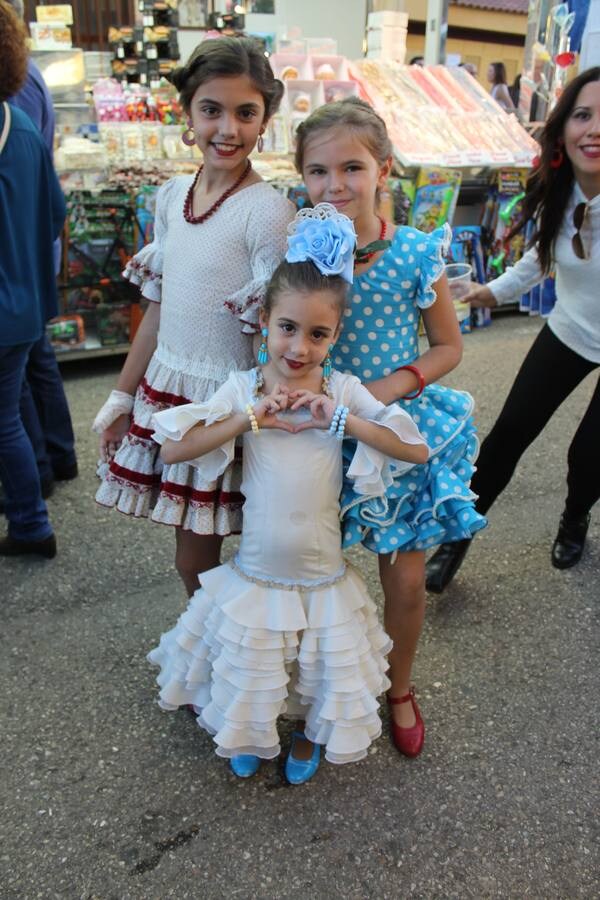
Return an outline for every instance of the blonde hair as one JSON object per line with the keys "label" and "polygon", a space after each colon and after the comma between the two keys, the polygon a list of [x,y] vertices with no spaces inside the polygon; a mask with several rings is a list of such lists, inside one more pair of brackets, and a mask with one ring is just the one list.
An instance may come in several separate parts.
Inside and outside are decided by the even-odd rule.
{"label": "blonde hair", "polygon": [[382,167],[392,154],[392,145],[384,121],[367,102],[355,97],[326,104],[318,108],[297,127],[296,138],[295,164],[298,171],[302,171],[307,142],[318,132],[341,127],[359,132],[361,139],[378,164]]}

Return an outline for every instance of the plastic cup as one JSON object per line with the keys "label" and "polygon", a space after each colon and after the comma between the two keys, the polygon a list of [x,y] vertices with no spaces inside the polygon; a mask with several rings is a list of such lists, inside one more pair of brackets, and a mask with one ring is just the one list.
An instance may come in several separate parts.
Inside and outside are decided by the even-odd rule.
{"label": "plastic cup", "polygon": [[472,265],[464,263],[447,264],[445,270],[449,284],[450,294],[453,301],[461,301],[471,288],[472,282]]}

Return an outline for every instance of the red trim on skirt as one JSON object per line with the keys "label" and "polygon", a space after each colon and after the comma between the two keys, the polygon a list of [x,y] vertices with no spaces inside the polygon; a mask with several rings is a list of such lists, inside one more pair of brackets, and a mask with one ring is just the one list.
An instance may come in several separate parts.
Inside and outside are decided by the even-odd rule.
{"label": "red trim on skirt", "polygon": [[177,406],[190,403],[191,401],[183,396],[157,390],[150,386],[144,376],[141,381],[139,387],[146,397],[155,403],[163,403],[172,406]]}
{"label": "red trim on skirt", "polygon": [[244,495],[238,492],[226,492],[218,490],[210,491],[200,491],[188,485],[180,484],[174,482],[166,481],[161,484],[161,492],[190,501],[203,504],[214,504],[222,506],[234,506],[243,504],[245,499]]}
{"label": "red trim on skirt", "polygon": [[111,474],[130,482],[149,487],[160,484],[161,478],[160,473],[145,474],[122,466],[112,460],[109,465],[109,470]]}
{"label": "red trim on skirt", "polygon": [[142,438],[148,440],[152,440],[153,430],[142,427],[133,422],[129,430],[129,433],[137,437]]}

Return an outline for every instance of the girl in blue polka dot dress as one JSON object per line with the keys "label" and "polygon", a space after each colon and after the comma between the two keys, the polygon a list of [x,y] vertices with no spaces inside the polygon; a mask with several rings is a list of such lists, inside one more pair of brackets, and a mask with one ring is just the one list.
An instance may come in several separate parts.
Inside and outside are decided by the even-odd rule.
{"label": "girl in blue polka dot dress", "polygon": [[[392,479],[385,498],[360,498],[345,479],[341,502],[345,547],[359,542],[379,555],[380,576],[385,597],[385,626],[395,645],[390,657],[391,687],[389,698],[393,743],[406,756],[418,756],[424,743],[424,726],[411,683],[411,672],[425,610],[425,550],[443,543],[469,538],[487,523],[474,509],[475,496],[469,487],[479,446],[472,420],[473,400],[469,394],[434,383],[457,366],[462,356],[462,340],[444,272],[443,254],[451,234],[447,224],[428,235],[411,227],[396,227],[377,215],[379,194],[391,170],[392,150],[385,123],[366,102],[351,98],[320,107],[298,127],[296,159],[312,203],[328,202],[353,220],[358,238],[354,280],[343,331],[332,353],[335,367],[358,376],[383,403],[399,402],[417,423],[430,448],[430,461]],[[429,346],[421,356],[418,343],[418,325],[422,316]]]}

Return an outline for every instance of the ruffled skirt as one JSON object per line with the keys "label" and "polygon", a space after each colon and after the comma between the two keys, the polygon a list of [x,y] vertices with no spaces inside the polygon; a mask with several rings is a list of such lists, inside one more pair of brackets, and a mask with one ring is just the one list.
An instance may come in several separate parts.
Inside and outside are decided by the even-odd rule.
{"label": "ruffled skirt", "polygon": [[[469,538],[488,523],[474,508],[476,497],[469,487],[479,449],[479,444],[472,416],[474,399],[467,393],[434,384],[427,387],[421,397],[412,401],[400,401],[403,408],[411,415],[431,449],[431,457],[426,465],[415,466],[395,479],[383,497],[365,499],[355,493],[351,482],[345,477],[341,501],[343,544],[345,548],[360,542],[369,550],[379,553],[388,553],[424,550],[443,543]],[[344,444],[344,466],[346,470],[354,454],[353,442],[347,440]]]}
{"label": "ruffled skirt", "polygon": [[241,532],[243,496],[240,491],[241,479],[241,451],[217,482],[207,482],[194,467],[184,463],[165,465],[159,457],[159,446],[152,438],[151,418],[157,411],[191,402],[202,402],[220,387],[220,381],[189,375],[171,368],[154,357],[136,393],[130,430],[111,462],[99,464],[98,473],[102,482],[96,494],[96,501],[104,506],[117,508],[120,512],[137,517],[150,517],[152,521],[179,527],[200,534],[216,534],[224,536]]}
{"label": "ruffled skirt", "polygon": [[281,753],[276,720],[283,713],[305,720],[305,735],[313,742],[324,745],[326,760],[340,764],[363,759],[371,742],[382,733],[376,697],[389,688],[386,657],[392,643],[379,624],[376,609],[360,576],[349,567],[341,580],[315,588],[268,587],[249,580],[227,563],[201,575],[203,587],[195,593],[174,628],[162,636],[159,646],[147,654],[150,662],[159,666],[160,706],[171,711],[186,703],[195,706],[199,725],[214,737],[217,755],[228,758],[240,754],[252,754],[269,760]]}

